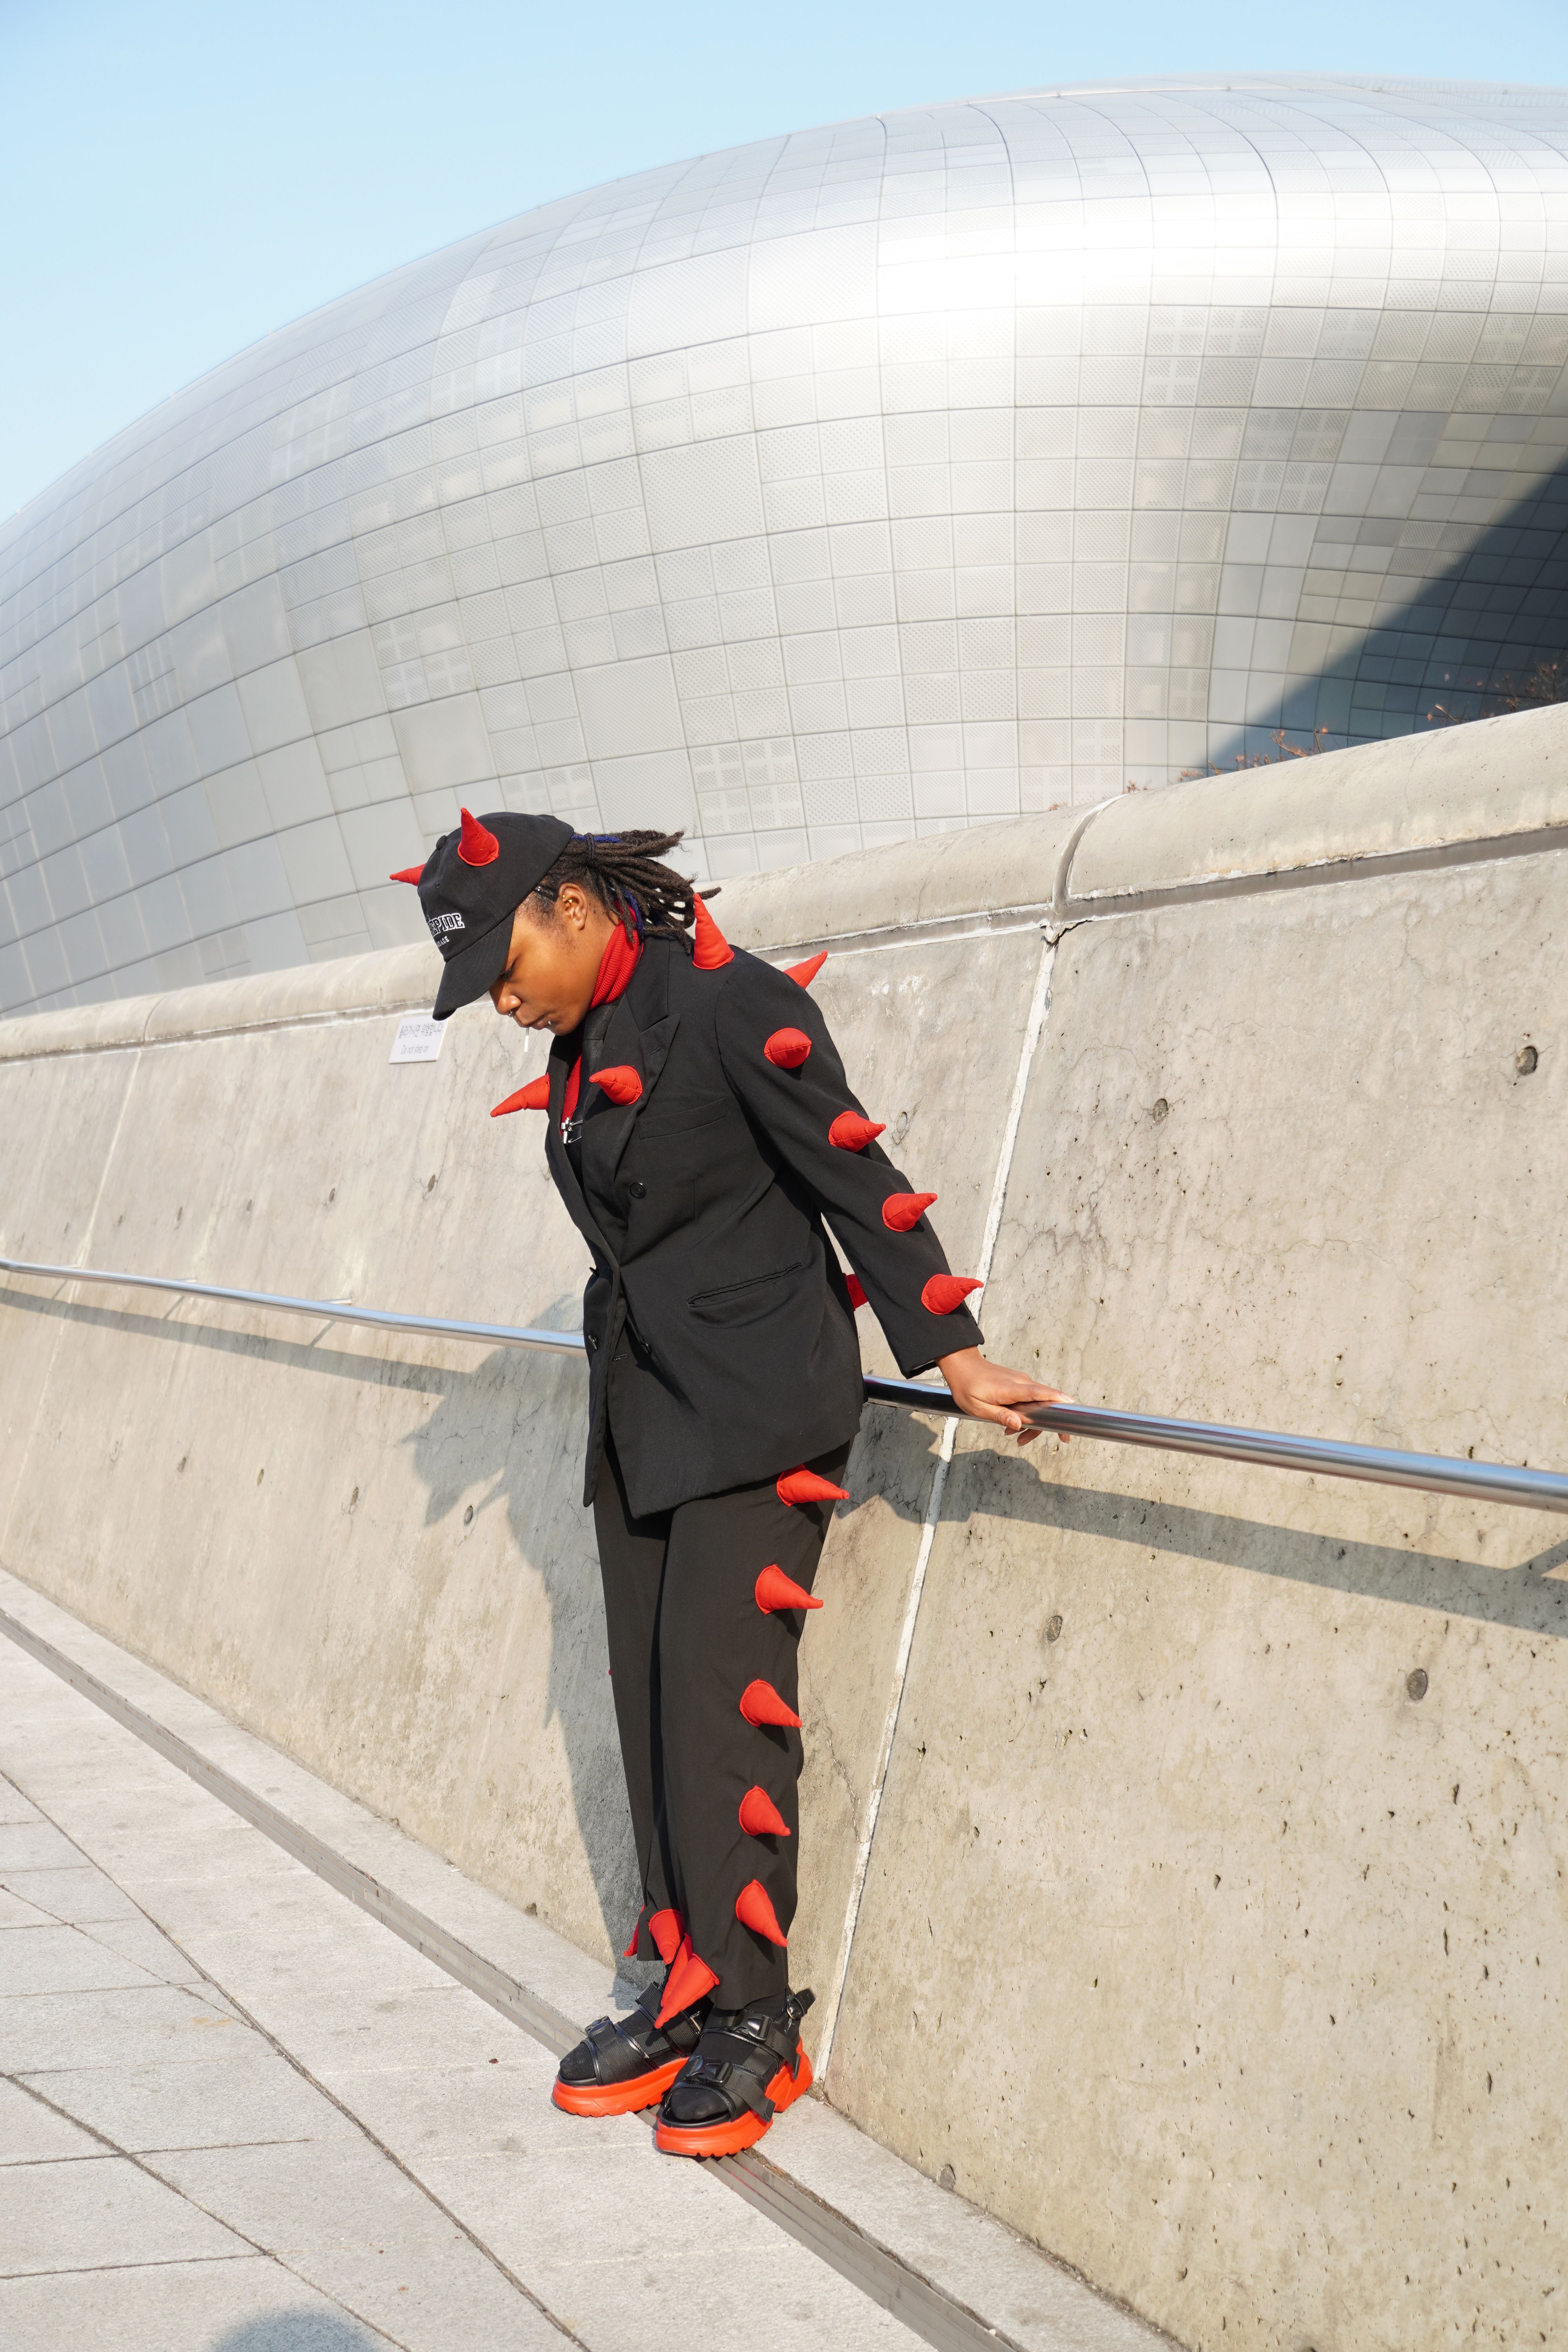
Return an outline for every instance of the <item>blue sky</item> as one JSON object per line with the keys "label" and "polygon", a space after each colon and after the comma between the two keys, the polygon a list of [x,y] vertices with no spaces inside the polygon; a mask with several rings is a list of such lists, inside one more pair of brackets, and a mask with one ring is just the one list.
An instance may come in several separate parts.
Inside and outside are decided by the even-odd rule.
{"label": "blue sky", "polygon": [[490,0],[0,0],[0,517],[26,500],[122,425],[236,350],[359,282],[533,204],[652,164],[826,121],[970,94],[1160,72],[1307,69],[1568,83],[1568,0],[1333,0],[1269,11],[1235,0],[1121,0],[1098,8],[895,0],[793,0],[791,6],[497,5]]}

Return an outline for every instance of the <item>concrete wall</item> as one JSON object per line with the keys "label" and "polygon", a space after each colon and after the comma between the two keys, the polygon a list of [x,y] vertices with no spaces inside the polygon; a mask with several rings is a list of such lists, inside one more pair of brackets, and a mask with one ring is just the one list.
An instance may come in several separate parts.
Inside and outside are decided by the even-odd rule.
{"label": "concrete wall", "polygon": [[[795,1965],[828,2021],[849,1948],[826,2093],[888,2144],[1011,2221],[1189,2343],[1355,2352],[1447,2340],[1560,2341],[1564,1965],[1563,1523],[1543,1516],[1078,1443],[1018,1453],[965,1428],[942,1483],[939,1424],[868,1409],[806,1640],[806,1876]],[[733,885],[716,910],[748,945],[837,944],[816,986],[861,1090],[930,1186],[955,1265],[973,1266],[1005,1183],[985,1321],[993,1349],[1099,1401],[1493,1458],[1568,1465],[1561,1014],[1568,982],[1568,714],[1547,711],[1114,803]],[[3,1561],[607,1959],[634,1903],[590,1534],[575,1499],[584,1379],[556,1362],[6,1279],[0,1289]],[[437,1065],[387,1066],[396,1013],[428,1002],[433,961],[418,950],[0,1026],[5,1252],[424,1310],[567,1325],[583,1255],[544,1179],[537,1126],[484,1117],[542,1053],[479,1011],[455,1020]],[[854,1894],[913,1600],[907,1682],[858,1908]]]}

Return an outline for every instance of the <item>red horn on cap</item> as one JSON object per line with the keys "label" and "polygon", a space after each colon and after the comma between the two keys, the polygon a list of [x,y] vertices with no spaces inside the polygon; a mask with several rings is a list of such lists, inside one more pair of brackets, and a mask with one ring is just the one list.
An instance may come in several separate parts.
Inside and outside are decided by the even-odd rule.
{"label": "red horn on cap", "polygon": [[390,874],[388,878],[394,881],[417,887],[422,878],[423,866],[415,866],[395,871]]}
{"label": "red horn on cap", "polygon": [[828,951],[825,950],[799,963],[784,968],[786,976],[804,988],[808,987],[827,959]]}
{"label": "red horn on cap", "polygon": [[940,1316],[949,1315],[958,1307],[966,1296],[983,1286],[978,1278],[955,1276],[950,1274],[941,1274],[931,1276],[922,1287],[921,1302],[928,1311]]}
{"label": "red horn on cap", "polygon": [[773,1801],[761,1787],[753,1785],[742,1799],[738,1811],[739,1824],[744,1832],[752,1837],[765,1834],[788,1836],[792,1833]]}
{"label": "red horn on cap", "polygon": [[720,969],[733,959],[733,950],[726,940],[700,896],[694,896],[694,926],[695,939],[693,963],[697,969],[706,971]]}
{"label": "red horn on cap", "polygon": [[792,1027],[784,1027],[772,1034],[764,1043],[763,1054],[775,1066],[790,1070],[799,1068],[808,1057],[812,1050],[810,1038],[799,1030]]}
{"label": "red horn on cap", "polygon": [[549,1108],[550,1079],[547,1074],[537,1077],[494,1107],[489,1114],[492,1118],[526,1109],[543,1110]]}
{"label": "red horn on cap", "polygon": [[481,867],[496,861],[501,852],[498,838],[464,807],[460,812],[460,836],[458,854],[462,862],[472,867]]}
{"label": "red horn on cap", "polygon": [[752,1880],[742,1891],[736,1901],[735,1916],[742,1924],[778,1946],[784,1947],[787,1940],[780,1927],[771,1901],[759,1882]]}
{"label": "red horn on cap", "polygon": [[885,1123],[872,1122],[852,1110],[846,1109],[835,1118],[828,1130],[828,1140],[833,1146],[856,1152],[861,1151],[885,1129]]}
{"label": "red horn on cap", "polygon": [[904,1233],[910,1232],[919,1222],[925,1210],[938,1199],[935,1192],[900,1193],[890,1194],[884,1202],[881,1213],[884,1224],[891,1231]]}

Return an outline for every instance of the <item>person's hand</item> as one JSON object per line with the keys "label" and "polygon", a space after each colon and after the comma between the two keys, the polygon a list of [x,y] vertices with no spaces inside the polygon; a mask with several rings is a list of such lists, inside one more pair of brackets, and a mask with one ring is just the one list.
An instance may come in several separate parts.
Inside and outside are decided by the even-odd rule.
{"label": "person's hand", "polygon": [[[1063,1392],[984,1359],[977,1347],[970,1347],[941,1359],[938,1368],[952,1393],[956,1408],[969,1416],[996,1423],[1026,1445],[1045,1433],[1039,1427],[1026,1423],[1013,1407],[1026,1403],[1068,1403],[1075,1401]],[[1057,1433],[1061,1443],[1070,1442],[1065,1433]]]}

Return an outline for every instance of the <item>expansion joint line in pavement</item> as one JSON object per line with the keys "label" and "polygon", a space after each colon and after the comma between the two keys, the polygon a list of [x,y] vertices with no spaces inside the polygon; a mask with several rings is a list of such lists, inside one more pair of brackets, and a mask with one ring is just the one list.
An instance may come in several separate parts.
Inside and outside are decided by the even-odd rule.
{"label": "expansion joint line in pavement", "polygon": [[[0,1633],[311,1872],[559,2058],[581,2036],[570,2021],[484,1957],[331,1847],[8,1612],[0,1609]],[[754,2151],[706,2162],[706,2170],[938,2352],[1024,2352],[1026,2348]],[[339,2109],[570,2343],[582,2342],[364,2125],[210,1977],[231,2008],[317,2091]]]}

